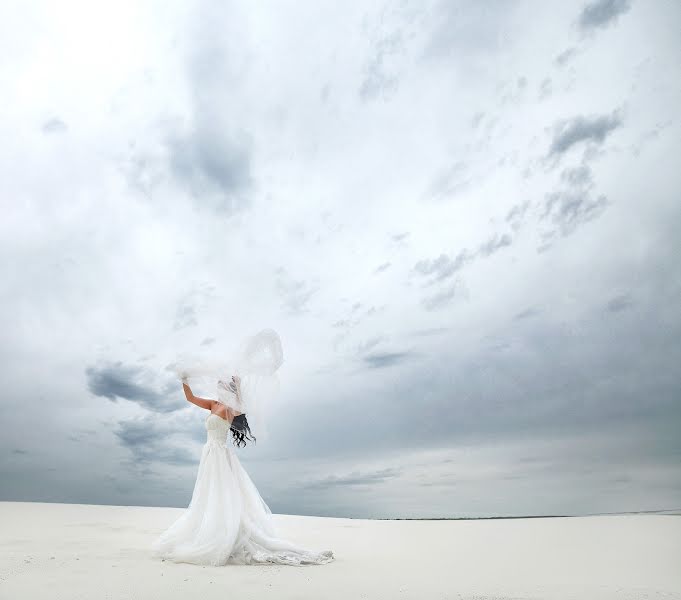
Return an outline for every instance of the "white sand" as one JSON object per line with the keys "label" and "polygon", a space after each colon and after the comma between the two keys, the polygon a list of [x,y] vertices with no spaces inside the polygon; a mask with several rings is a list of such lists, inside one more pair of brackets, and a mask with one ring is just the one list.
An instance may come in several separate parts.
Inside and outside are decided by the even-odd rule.
{"label": "white sand", "polygon": [[681,598],[681,515],[623,515],[588,517],[463,521],[382,521],[277,515],[276,520],[283,534],[310,548],[333,549],[337,561],[321,566],[286,567],[274,565],[209,567],[165,562],[151,558],[147,544],[179,515],[182,509],[9,502],[0,502],[0,599],[164,599],[303,599],[456,599],[547,598],[589,600],[616,598],[632,600]]}

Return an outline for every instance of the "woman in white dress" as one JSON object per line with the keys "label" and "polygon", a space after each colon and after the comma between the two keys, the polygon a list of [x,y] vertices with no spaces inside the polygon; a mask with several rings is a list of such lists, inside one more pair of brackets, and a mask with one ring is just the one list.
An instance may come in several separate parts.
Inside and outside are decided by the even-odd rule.
{"label": "woman in white dress", "polygon": [[[157,557],[173,561],[215,566],[230,564],[250,564],[271,563],[296,566],[328,563],[335,559],[332,550],[316,551],[304,548],[278,536],[270,510],[241,464],[227,440],[231,431],[234,445],[246,445],[246,440],[254,440],[245,415],[219,401],[196,397],[183,378],[183,388],[188,401],[211,412],[206,419],[207,441],[203,448],[191,502],[181,516],[152,543],[153,554]],[[229,385],[219,381],[221,388],[236,396],[236,405],[240,404],[241,380],[233,375]]]}

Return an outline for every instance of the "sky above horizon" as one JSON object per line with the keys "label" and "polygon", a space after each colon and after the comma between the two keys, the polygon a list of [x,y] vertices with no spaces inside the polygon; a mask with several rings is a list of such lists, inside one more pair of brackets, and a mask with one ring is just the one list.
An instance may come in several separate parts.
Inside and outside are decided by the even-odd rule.
{"label": "sky above horizon", "polygon": [[1,357],[0,499],[183,507],[189,503],[205,436],[205,411],[188,403],[166,366],[186,351],[219,358],[238,338],[273,327],[283,339],[284,360],[268,443],[236,450],[239,458],[274,513],[350,517],[438,517],[573,514],[681,508],[681,220],[679,152],[681,148],[681,6],[674,1],[604,0],[589,2],[441,1],[411,2],[135,2],[4,3],[0,8],[1,178],[0,294],[4,320]]}

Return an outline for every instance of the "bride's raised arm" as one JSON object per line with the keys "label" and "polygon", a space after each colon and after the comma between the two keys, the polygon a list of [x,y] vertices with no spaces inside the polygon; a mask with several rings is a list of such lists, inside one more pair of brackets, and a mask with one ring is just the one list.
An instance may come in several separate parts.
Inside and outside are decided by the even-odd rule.
{"label": "bride's raised arm", "polygon": [[212,406],[215,401],[210,399],[206,399],[194,396],[190,388],[187,383],[183,382],[183,389],[186,397],[188,401],[196,405],[208,410],[212,410]]}

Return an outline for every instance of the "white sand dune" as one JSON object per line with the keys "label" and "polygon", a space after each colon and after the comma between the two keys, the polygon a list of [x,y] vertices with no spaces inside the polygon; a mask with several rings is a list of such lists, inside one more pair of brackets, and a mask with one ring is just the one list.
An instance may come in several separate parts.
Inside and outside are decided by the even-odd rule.
{"label": "white sand dune", "polygon": [[294,567],[272,565],[209,567],[158,561],[149,555],[148,543],[178,516],[182,509],[12,502],[0,502],[0,596],[1,600],[46,599],[223,599],[374,599],[530,599],[549,598],[582,600],[619,599],[681,599],[681,515],[624,515],[464,521],[385,521],[276,515],[276,521],[283,534],[309,548],[332,548],[337,559],[329,565]]}

